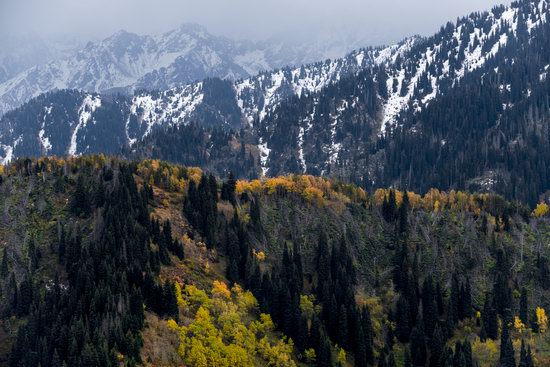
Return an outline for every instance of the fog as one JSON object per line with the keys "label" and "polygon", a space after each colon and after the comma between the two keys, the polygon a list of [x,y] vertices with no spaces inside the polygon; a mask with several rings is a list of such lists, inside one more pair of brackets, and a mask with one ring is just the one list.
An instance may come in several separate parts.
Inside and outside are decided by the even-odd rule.
{"label": "fog", "polygon": [[351,37],[363,39],[370,45],[391,43],[413,34],[428,35],[437,31],[442,24],[474,11],[488,10],[499,2],[494,0],[385,0],[192,0],[0,0],[0,35],[36,35],[42,37],[76,36],[85,39],[101,39],[121,29],[142,34],[157,34],[174,28],[183,23],[192,22],[205,25],[211,33],[232,38],[258,40],[275,36],[287,39],[317,37]]}

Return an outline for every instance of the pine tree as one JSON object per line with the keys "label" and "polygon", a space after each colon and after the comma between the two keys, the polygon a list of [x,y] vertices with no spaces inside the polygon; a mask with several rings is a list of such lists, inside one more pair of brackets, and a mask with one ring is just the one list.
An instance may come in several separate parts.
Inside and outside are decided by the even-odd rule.
{"label": "pine tree", "polygon": [[345,349],[348,349],[348,318],[345,306],[341,305],[340,308],[338,316],[338,341],[339,345]]}
{"label": "pine tree", "polygon": [[527,291],[525,287],[522,287],[521,292],[520,302],[519,317],[524,324],[527,325],[529,324],[528,312],[529,308],[528,303]]}
{"label": "pine tree", "polygon": [[530,314],[530,324],[529,324],[534,334],[539,332],[539,328],[538,319],[536,314],[536,310],[532,310]]}
{"label": "pine tree", "polygon": [[464,340],[463,344],[462,345],[462,350],[466,364],[466,367],[473,367],[478,363],[474,363],[474,359],[471,345],[469,340]]}
{"label": "pine tree", "polygon": [[163,299],[164,313],[168,316],[172,318],[177,321],[179,317],[178,318],[179,313],[178,309],[177,300],[175,292],[175,287],[173,283],[168,280],[166,280],[164,284],[163,291]]}
{"label": "pine tree", "polygon": [[453,325],[453,330],[457,322],[459,317],[459,308],[460,288],[457,274],[455,272],[452,277],[451,286],[451,295],[449,301],[448,313],[448,317],[449,323]]}
{"label": "pine tree", "polygon": [[332,367],[332,350],[329,338],[322,332],[321,335],[319,349],[318,348],[317,365],[319,367]]}
{"label": "pine tree", "polygon": [[424,329],[427,337],[431,338],[434,332],[435,325],[437,321],[437,307],[435,303],[434,291],[433,286],[433,282],[431,276],[429,276],[425,279],[422,291],[422,318],[424,322]]}
{"label": "pine tree", "polygon": [[482,343],[485,343],[487,339],[487,333],[485,328],[485,324],[486,323],[482,322],[479,336]]}
{"label": "pine tree", "polygon": [[80,174],[77,179],[75,191],[72,198],[71,206],[71,210],[74,214],[78,216],[82,215],[87,216],[91,211],[91,202],[90,195],[85,183],[83,174]]}
{"label": "pine tree", "polygon": [[16,313],[18,317],[26,316],[29,313],[33,295],[32,283],[28,275],[26,275],[19,287],[17,299],[17,304]]}
{"label": "pine tree", "polygon": [[328,280],[330,275],[330,256],[328,244],[328,240],[325,232],[321,229],[318,242],[317,257],[317,269],[319,281],[319,285],[323,282]]}
{"label": "pine tree", "polygon": [[527,360],[527,351],[525,347],[525,342],[522,338],[521,344],[520,355],[520,359],[519,366],[517,367],[527,367],[529,366],[529,362]]}
{"label": "pine tree", "polygon": [[429,367],[439,367],[439,361],[443,351],[445,345],[445,341],[443,336],[443,332],[439,324],[437,324],[430,342],[430,354]]}
{"label": "pine tree", "polygon": [[356,326],[355,333],[355,350],[354,348],[355,356],[355,363],[357,367],[366,367],[367,365],[366,351],[365,338],[363,330],[359,322],[355,324],[355,328]]}
{"label": "pine tree", "polygon": [[302,353],[307,349],[308,341],[309,337],[308,326],[308,321],[307,319],[304,315],[300,315],[299,322],[299,323],[296,330],[296,341],[295,341],[297,349]]}
{"label": "pine tree", "polygon": [[400,342],[405,343],[409,341],[410,329],[410,317],[409,304],[406,299],[402,296],[400,296],[397,304],[396,315],[396,337]]}
{"label": "pine tree", "polygon": [[263,232],[262,231],[261,212],[260,201],[259,197],[253,197],[255,198],[251,201],[250,208],[250,214],[251,222],[255,231],[259,233]]}
{"label": "pine tree", "polygon": [[473,313],[472,303],[471,288],[470,280],[471,279],[467,278],[462,297],[463,317],[468,318],[472,317]]}
{"label": "pine tree", "polygon": [[424,366],[427,358],[427,353],[425,337],[421,324],[414,327],[411,333],[410,338],[410,344],[412,361],[414,366]]}
{"label": "pine tree", "polygon": [[405,191],[403,196],[403,200],[398,212],[399,220],[399,232],[405,235],[408,231],[408,218],[409,202],[409,198],[408,193],[409,192]]}
{"label": "pine tree", "polygon": [[487,337],[491,339],[496,340],[498,336],[498,322],[496,310],[493,305],[493,301],[491,295],[487,292],[485,299],[484,307],[482,315],[483,326],[485,330]]}
{"label": "pine tree", "polygon": [[2,261],[0,268],[0,277],[3,279],[5,279],[9,273],[8,255],[7,252],[8,252],[7,247],[5,247],[3,252]]}
{"label": "pine tree", "polygon": [[500,366],[505,367],[516,367],[516,364],[514,355],[514,351],[511,339],[510,339],[508,327],[504,323],[502,330],[501,337],[500,352],[499,363],[500,361]]}

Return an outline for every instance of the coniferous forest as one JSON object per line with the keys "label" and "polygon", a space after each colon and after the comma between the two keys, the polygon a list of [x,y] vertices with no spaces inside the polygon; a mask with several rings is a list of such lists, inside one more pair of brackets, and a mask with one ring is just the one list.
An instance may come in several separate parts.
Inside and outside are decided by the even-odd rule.
{"label": "coniferous forest", "polygon": [[3,168],[0,188],[2,216],[1,283],[0,364],[11,366],[169,366],[173,365],[210,366],[546,366],[550,360],[547,310],[550,305],[550,279],[549,256],[550,222],[548,205],[540,204],[534,208],[506,200],[497,195],[433,190],[422,196],[412,192],[383,188],[370,193],[352,184],[311,176],[291,175],[259,180],[237,180],[233,174],[220,178],[196,168],[185,167],[154,160],[132,162],[101,156],[63,159],[49,158],[16,160]]}
{"label": "coniferous forest", "polygon": [[[431,36],[412,36],[395,45],[357,49],[340,58],[258,72],[281,51],[238,54],[225,61],[229,40],[221,37],[211,44],[206,30],[194,25],[156,37],[120,32],[98,44],[91,42],[74,59],[38,65],[0,84],[0,155],[0,367],[130,367],[137,366],[250,367],[550,367],[550,103],[550,0],[519,0],[449,22]],[[59,90],[72,67],[91,70],[75,77],[93,89]],[[135,85],[131,74],[147,71],[147,78]],[[6,59],[0,51],[0,73],[7,74]],[[205,79],[190,83],[189,73]],[[201,65],[206,66],[217,72],[208,75]],[[233,44],[246,50],[246,41]]]}

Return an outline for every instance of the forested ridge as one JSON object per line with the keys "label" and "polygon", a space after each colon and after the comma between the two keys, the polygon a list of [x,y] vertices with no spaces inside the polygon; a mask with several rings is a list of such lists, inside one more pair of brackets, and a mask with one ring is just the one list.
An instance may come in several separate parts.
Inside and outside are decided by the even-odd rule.
{"label": "forested ridge", "polygon": [[116,365],[271,366],[544,366],[550,362],[547,310],[550,304],[549,236],[548,206],[543,203],[533,208],[492,195],[431,189],[424,195],[384,188],[369,194],[357,186],[323,178],[295,175],[249,181],[237,180],[233,174],[220,178],[196,169],[153,160],[132,162],[97,155],[79,158],[18,160],[2,168],[0,189],[2,213],[0,363],[11,366],[112,366]]}

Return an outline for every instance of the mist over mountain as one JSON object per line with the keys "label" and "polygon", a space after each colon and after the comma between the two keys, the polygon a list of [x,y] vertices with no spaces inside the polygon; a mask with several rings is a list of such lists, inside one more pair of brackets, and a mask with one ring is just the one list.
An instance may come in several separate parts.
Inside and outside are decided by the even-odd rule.
{"label": "mist over mountain", "polygon": [[90,92],[131,93],[136,90],[164,90],[212,77],[234,80],[254,75],[259,72],[285,66],[295,66],[319,60],[340,57],[354,49],[364,46],[363,40],[346,37],[333,36],[330,40],[323,38],[312,39],[308,37],[300,38],[290,41],[280,38],[272,38],[266,41],[235,41],[211,34],[202,26],[195,24],[184,24],[176,29],[154,36],[143,36],[121,30],[102,40],[81,45],[73,39],[58,38],[54,41],[45,41],[30,36],[20,41],[16,38],[6,38],[0,58],[0,115],[45,92],[61,89],[76,89]]}

